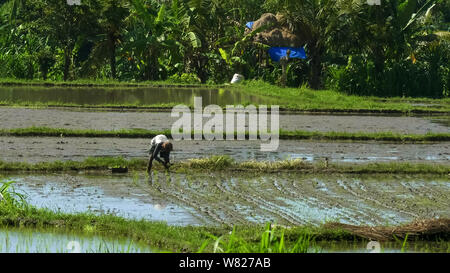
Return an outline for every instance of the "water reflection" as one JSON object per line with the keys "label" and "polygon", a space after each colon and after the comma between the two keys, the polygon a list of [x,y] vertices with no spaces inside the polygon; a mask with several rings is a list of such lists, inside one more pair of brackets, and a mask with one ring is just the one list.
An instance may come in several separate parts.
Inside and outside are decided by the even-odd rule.
{"label": "water reflection", "polygon": [[129,239],[112,239],[89,235],[81,235],[73,233],[42,232],[30,229],[0,229],[0,253],[148,253],[153,252],[149,246],[141,243],[136,243]]}
{"label": "water reflection", "polygon": [[244,94],[236,90],[193,88],[170,88],[142,87],[128,88],[130,87],[116,88],[82,87],[12,87],[0,87],[0,101],[5,101],[11,103],[25,102],[36,103],[51,103],[68,104],[91,105],[148,105],[176,103],[192,105],[195,96],[202,97],[204,105],[215,104],[222,106],[229,104],[244,104],[248,103],[257,104],[274,104],[275,100]]}

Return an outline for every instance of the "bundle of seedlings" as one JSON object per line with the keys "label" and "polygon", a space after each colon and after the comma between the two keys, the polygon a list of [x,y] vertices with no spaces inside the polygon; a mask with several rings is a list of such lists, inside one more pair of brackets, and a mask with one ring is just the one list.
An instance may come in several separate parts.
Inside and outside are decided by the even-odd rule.
{"label": "bundle of seedlings", "polygon": [[436,219],[416,220],[408,224],[397,226],[378,226],[374,227],[366,226],[358,226],[340,223],[330,223],[326,225],[329,228],[338,228],[358,236],[372,240],[385,241],[401,238],[407,238],[405,237],[420,239],[448,239],[450,234],[450,218],[443,218],[441,219]]}

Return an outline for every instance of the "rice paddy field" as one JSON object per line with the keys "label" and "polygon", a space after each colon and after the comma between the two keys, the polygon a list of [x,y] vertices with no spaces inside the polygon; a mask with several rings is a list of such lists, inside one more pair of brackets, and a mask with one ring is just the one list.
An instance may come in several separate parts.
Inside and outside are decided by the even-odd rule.
{"label": "rice paddy field", "polygon": [[[370,97],[370,107],[358,99],[350,97],[341,100],[354,100],[354,107],[320,104],[321,93],[317,93],[317,100],[293,106],[281,97],[275,98],[249,88],[215,88],[137,87],[8,85],[0,85],[0,252],[69,252],[136,253],[172,252],[372,252],[374,242],[378,252],[450,252],[450,120],[448,100],[412,100],[396,98],[386,101]],[[175,150],[171,153],[172,168],[168,173],[156,163],[151,174],[145,172],[151,137],[159,133],[170,135],[170,127],[176,119],[170,116],[170,107],[180,103],[193,106],[193,96],[202,96],[204,105],[280,104],[280,148],[271,152],[260,151],[260,140],[189,140],[173,141]],[[124,169],[125,173],[112,173],[118,167]]]}

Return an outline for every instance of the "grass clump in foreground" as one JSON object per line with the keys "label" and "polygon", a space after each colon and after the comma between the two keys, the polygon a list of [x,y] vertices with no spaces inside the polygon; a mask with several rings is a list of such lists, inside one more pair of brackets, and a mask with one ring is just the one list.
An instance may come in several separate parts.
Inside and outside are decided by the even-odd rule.
{"label": "grass clump in foreground", "polygon": [[[390,174],[402,173],[409,174],[433,174],[446,175],[450,173],[450,166],[447,164],[436,164],[400,162],[381,162],[362,164],[343,164],[322,162],[312,163],[306,162],[300,159],[277,161],[254,161],[236,162],[231,157],[224,155],[206,158],[192,159],[174,163],[171,167],[170,171],[182,173],[184,172],[211,171],[230,171],[237,172],[246,171],[260,173],[266,173],[284,171],[289,171],[309,173],[342,173],[369,174],[373,173]],[[0,161],[0,171],[56,172],[61,171],[96,170],[103,171],[118,166],[132,170],[144,171],[148,163],[146,159],[134,159],[128,160],[121,157],[90,157],[82,161],[59,161],[35,163],[35,164],[24,162],[10,162]],[[154,164],[154,170],[164,170],[161,164]]]}
{"label": "grass clump in foreground", "polygon": [[[365,132],[352,133],[344,132],[321,132],[299,131],[288,131],[280,130],[279,135],[279,139],[304,140],[324,140],[333,141],[337,140],[354,141],[380,141],[403,142],[425,142],[450,141],[450,133],[429,133],[421,135],[411,134],[401,134],[390,132],[373,132],[375,133]],[[164,130],[126,129],[110,131],[106,130],[78,129],[52,128],[44,127],[31,127],[27,128],[0,129],[0,136],[5,136],[38,137],[36,136],[47,137],[107,137],[130,138],[151,138],[160,134],[171,136],[171,130]],[[245,135],[247,140],[249,137],[248,131]],[[224,133],[223,139],[226,139],[226,133]],[[191,132],[192,137],[194,137],[194,132]],[[238,134],[235,131],[235,136]]]}

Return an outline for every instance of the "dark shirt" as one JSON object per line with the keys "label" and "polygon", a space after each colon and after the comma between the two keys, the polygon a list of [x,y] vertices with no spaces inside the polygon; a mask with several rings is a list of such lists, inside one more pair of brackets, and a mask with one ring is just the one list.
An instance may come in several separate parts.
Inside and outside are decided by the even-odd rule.
{"label": "dark shirt", "polygon": [[[150,154],[153,156],[151,157],[164,165],[166,165],[170,161],[169,157],[170,155],[170,151],[166,151],[162,149],[162,144],[164,143],[160,143],[156,145],[151,147],[150,152]],[[164,162],[162,161],[160,157],[164,158]]]}

